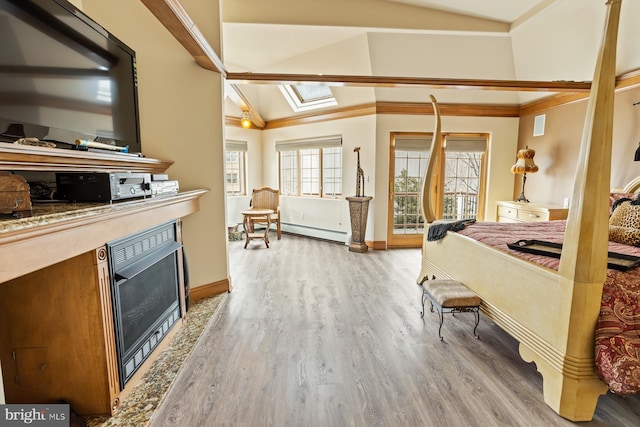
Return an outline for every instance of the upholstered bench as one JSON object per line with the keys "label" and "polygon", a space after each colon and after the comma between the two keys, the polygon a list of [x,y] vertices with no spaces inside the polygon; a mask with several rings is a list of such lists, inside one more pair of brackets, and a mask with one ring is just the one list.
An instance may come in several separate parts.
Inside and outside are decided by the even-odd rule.
{"label": "upholstered bench", "polygon": [[434,304],[436,307],[440,321],[438,333],[440,340],[443,341],[443,337],[441,331],[444,319],[444,313],[452,313],[473,312],[475,317],[475,324],[473,332],[474,336],[479,339],[479,335],[476,332],[479,321],[479,306],[482,299],[460,282],[455,280],[448,280],[432,279],[423,282],[422,309],[421,316],[424,317],[425,300],[429,299],[431,307],[429,311],[434,312]]}

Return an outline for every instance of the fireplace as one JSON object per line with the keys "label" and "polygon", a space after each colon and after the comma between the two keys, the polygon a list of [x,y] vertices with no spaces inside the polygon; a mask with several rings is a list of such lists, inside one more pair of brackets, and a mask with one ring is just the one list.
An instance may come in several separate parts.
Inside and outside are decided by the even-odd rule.
{"label": "fireplace", "polygon": [[173,221],[111,242],[107,243],[109,263],[120,385],[121,390],[142,364],[182,316],[180,299],[182,247],[179,237],[178,223]]}

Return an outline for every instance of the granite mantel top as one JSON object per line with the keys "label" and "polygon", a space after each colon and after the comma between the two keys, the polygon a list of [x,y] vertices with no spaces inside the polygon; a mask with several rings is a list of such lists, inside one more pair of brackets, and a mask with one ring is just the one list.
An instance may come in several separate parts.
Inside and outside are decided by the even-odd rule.
{"label": "granite mantel top", "polygon": [[113,203],[73,203],[59,202],[47,203],[35,202],[32,207],[31,216],[20,218],[10,218],[0,219],[0,234],[30,229],[36,227],[48,225],[80,218],[86,218],[97,215],[129,210],[139,207],[152,206],[161,202],[170,202],[173,200],[192,193],[197,193],[205,190],[194,190],[196,191],[185,192],[170,196],[152,197],[121,201]]}
{"label": "granite mantel top", "polygon": [[[19,218],[6,217],[0,220],[0,233],[12,231],[17,231],[83,216],[95,215],[109,210],[113,208],[115,204],[103,203],[70,203],[60,202],[44,203],[34,202],[30,216]],[[123,202],[127,204],[132,202]]]}
{"label": "granite mantel top", "polygon": [[113,240],[164,222],[184,217],[199,210],[199,198],[209,190],[202,189],[183,192],[173,195],[110,203],[56,203],[34,204],[31,217],[0,220],[0,260],[10,259],[15,262],[0,262],[0,283],[46,266],[100,247]]}

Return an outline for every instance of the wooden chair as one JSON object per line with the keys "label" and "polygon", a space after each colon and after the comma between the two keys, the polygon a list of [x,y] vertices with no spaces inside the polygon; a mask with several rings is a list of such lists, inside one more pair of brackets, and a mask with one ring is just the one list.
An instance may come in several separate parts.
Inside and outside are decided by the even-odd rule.
{"label": "wooden chair", "polygon": [[[252,192],[251,205],[251,209],[271,209],[274,213],[272,214],[270,219],[271,223],[275,223],[277,228],[277,238],[281,239],[280,207],[279,204],[280,192],[279,190],[266,187],[255,189]],[[252,218],[251,223],[251,227],[253,230],[253,223],[267,223],[266,218],[259,218]]]}

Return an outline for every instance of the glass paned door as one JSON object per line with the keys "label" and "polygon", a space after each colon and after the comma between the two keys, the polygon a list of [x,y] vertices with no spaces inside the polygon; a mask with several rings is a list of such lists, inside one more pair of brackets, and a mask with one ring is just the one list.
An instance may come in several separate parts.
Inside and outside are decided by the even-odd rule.
{"label": "glass paned door", "polygon": [[[422,183],[430,154],[431,134],[392,134],[390,156],[389,195],[387,246],[391,248],[396,247],[421,247],[425,226],[421,210],[421,197]],[[437,186],[435,209],[437,218],[454,220],[476,218],[481,220],[484,203],[484,179],[486,143],[487,139],[486,135],[458,135],[445,135],[443,154],[435,168],[440,180]]]}
{"label": "glass paned door", "polygon": [[429,149],[431,142],[431,135],[421,134],[423,135],[396,135],[392,144],[390,166],[390,191],[388,241],[388,247],[419,247],[422,242],[422,236],[424,232],[424,219],[422,215],[420,204],[420,197],[423,179],[429,157]]}
{"label": "glass paned door", "polygon": [[447,151],[445,157],[444,191],[443,198],[443,218],[456,220],[477,218],[480,187],[480,176],[482,160],[482,153],[474,152],[455,152]]}

